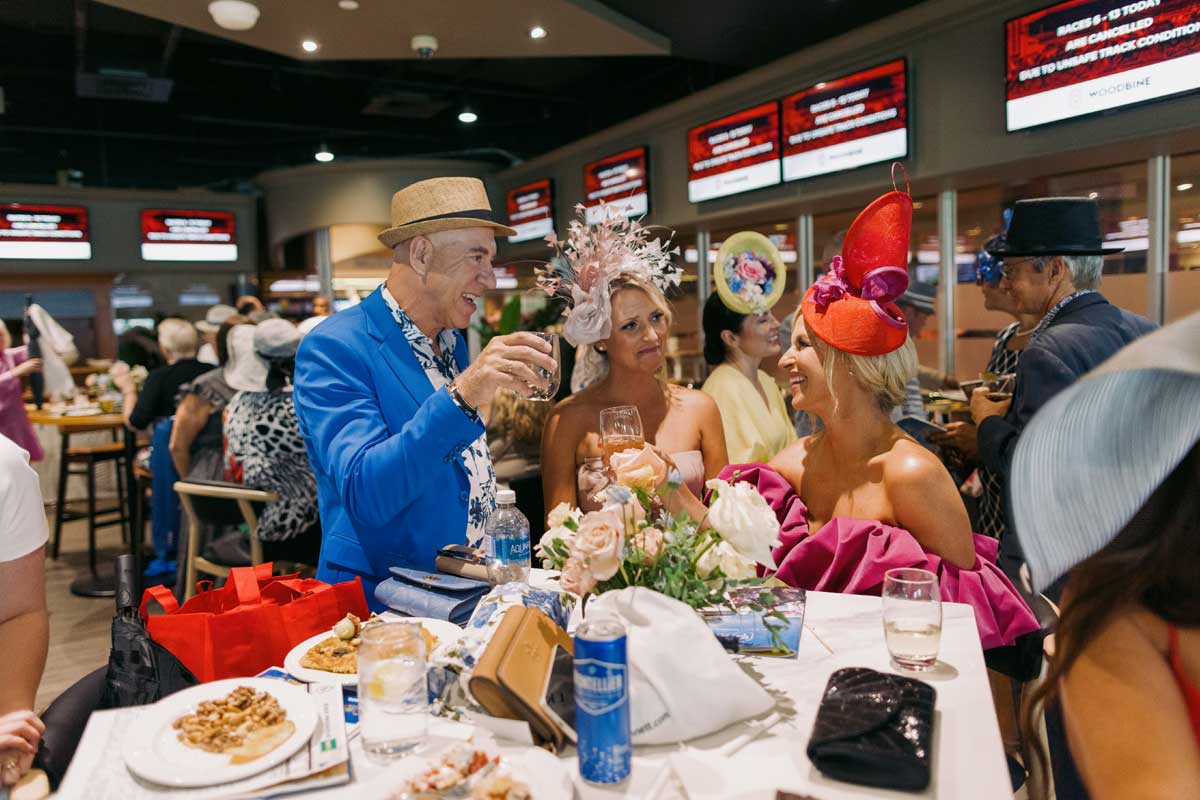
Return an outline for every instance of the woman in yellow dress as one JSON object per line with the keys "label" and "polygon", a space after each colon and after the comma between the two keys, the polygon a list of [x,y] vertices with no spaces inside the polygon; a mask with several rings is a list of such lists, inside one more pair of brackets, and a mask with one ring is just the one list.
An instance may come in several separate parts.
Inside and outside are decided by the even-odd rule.
{"label": "woman in yellow dress", "polygon": [[705,360],[715,368],[701,389],[715,400],[721,414],[730,464],[767,462],[797,438],[782,393],[773,378],[759,367],[763,361],[780,357],[779,321],[769,311],[783,293],[786,269],[776,248],[764,235],[745,231],[730,237],[723,245],[715,263],[717,292],[710,296],[704,308]]}

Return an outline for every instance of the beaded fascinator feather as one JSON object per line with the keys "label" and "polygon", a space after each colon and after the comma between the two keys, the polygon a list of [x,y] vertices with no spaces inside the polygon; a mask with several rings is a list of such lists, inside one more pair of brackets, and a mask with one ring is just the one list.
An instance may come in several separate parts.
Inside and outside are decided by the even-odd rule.
{"label": "beaded fascinator feather", "polygon": [[651,237],[650,228],[626,218],[613,206],[602,206],[602,218],[596,225],[588,226],[584,221],[585,207],[576,205],[577,218],[570,223],[566,240],[559,240],[554,232],[544,237],[556,255],[550,262],[536,269],[538,286],[550,296],[563,298],[568,303],[562,335],[575,347],[603,340],[611,334],[611,306],[609,293],[611,282],[622,276],[636,277],[651,283],[663,291],[680,284],[682,269],[671,260],[680,253],[678,246],[670,250],[670,241]]}

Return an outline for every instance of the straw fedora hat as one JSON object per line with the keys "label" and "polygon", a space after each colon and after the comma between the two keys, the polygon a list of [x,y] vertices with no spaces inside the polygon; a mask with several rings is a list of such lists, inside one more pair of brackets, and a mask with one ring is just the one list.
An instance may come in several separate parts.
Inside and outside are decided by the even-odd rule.
{"label": "straw fedora hat", "polygon": [[391,216],[392,226],[379,234],[378,239],[389,248],[416,236],[449,230],[477,227],[488,227],[507,236],[517,236],[517,231],[494,220],[490,204],[483,183],[475,178],[459,177],[429,179],[415,183],[395,193],[391,202]]}

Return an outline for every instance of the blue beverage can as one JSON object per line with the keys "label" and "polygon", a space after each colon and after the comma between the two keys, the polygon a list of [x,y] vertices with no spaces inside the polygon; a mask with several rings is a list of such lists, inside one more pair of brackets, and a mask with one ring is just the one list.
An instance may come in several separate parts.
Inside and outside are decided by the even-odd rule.
{"label": "blue beverage can", "polygon": [[586,621],[577,628],[574,641],[574,691],[576,707],[575,723],[580,774],[585,782],[600,785],[613,785],[623,783],[630,774],[632,757],[626,634],[622,624],[612,620]]}

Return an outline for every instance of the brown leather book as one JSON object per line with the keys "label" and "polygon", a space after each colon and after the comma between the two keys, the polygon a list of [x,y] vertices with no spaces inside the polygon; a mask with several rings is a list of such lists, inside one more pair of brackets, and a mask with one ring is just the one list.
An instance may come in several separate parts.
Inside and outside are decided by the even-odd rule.
{"label": "brown leather book", "polygon": [[537,608],[515,607],[505,612],[504,616],[476,665],[469,683],[470,692],[481,706],[494,717],[527,720],[536,741],[554,752],[561,751],[566,741],[566,735],[540,706],[552,665],[554,646],[559,646],[573,655],[573,640],[558,625]]}

